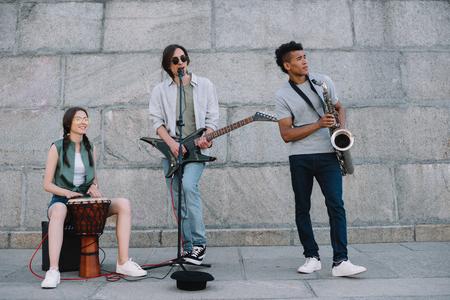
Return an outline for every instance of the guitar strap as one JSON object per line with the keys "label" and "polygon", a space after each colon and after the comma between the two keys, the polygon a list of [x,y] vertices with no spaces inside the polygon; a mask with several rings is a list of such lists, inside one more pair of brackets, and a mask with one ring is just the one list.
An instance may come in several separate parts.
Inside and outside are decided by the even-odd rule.
{"label": "guitar strap", "polygon": [[[310,107],[318,114],[319,118],[323,117],[320,115],[312,104],[308,97],[303,93],[293,81],[289,79],[289,83],[294,90],[299,94]],[[325,115],[325,107],[323,102],[320,96],[312,85],[308,77],[307,79],[311,87],[312,91],[316,93],[319,97]]]}

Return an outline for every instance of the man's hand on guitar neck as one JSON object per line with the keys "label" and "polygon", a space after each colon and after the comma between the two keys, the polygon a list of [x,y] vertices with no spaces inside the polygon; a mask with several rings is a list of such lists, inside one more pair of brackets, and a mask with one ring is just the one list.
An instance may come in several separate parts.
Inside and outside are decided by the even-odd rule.
{"label": "man's hand on guitar neck", "polygon": [[198,145],[199,148],[204,149],[210,148],[212,144],[212,142],[208,142],[204,136],[203,136],[199,138]]}
{"label": "man's hand on guitar neck", "polygon": [[[212,141],[210,141],[208,142],[205,137],[206,136],[201,136],[203,137],[200,137],[197,144],[199,148],[204,149],[210,148],[212,145]],[[210,133],[214,131],[212,128],[206,127],[205,135]]]}

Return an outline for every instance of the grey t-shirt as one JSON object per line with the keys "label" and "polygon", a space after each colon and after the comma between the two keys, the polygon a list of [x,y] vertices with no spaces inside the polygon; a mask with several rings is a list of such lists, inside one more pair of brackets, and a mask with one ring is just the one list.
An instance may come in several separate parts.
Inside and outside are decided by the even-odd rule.
{"label": "grey t-shirt", "polygon": [[[290,117],[292,120],[293,127],[300,127],[312,124],[318,121],[320,118],[317,112],[322,116],[324,113],[323,107],[321,103],[323,98],[323,90],[321,86],[313,85],[315,89],[321,97],[321,98],[312,90],[308,81],[298,86],[307,96],[317,111],[315,112],[296,91],[291,86],[288,81],[275,93],[275,105],[278,120]],[[335,151],[331,144],[329,128],[323,128],[302,139],[290,143],[289,156],[303,154],[326,153],[331,153]],[[333,104],[336,104],[339,100],[334,84],[328,76],[320,74],[316,74],[310,73],[309,78],[324,82],[327,86],[330,98]]]}

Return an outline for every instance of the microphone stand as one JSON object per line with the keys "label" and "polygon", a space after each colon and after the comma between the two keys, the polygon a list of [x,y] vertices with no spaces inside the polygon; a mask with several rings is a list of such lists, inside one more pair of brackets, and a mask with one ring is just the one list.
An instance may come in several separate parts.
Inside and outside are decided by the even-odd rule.
{"label": "microphone stand", "polygon": [[182,166],[183,159],[182,146],[183,148],[182,139],[182,127],[184,126],[183,122],[182,101],[182,89],[183,85],[182,78],[184,74],[184,70],[179,68],[178,72],[180,85],[179,89],[180,93],[179,104],[180,111],[178,120],[177,121],[177,125],[179,129],[179,152],[178,156],[179,166],[180,166],[178,172],[179,176],[178,193],[178,226],[177,255],[177,259],[178,263],[185,272],[186,270],[184,266],[183,267],[184,259],[182,258],[181,247],[182,220],[181,209],[181,202],[182,187],[183,165]]}

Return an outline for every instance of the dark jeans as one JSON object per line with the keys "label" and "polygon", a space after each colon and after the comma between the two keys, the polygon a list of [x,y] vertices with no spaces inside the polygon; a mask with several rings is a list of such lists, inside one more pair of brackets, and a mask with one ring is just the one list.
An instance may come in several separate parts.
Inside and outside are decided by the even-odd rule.
{"label": "dark jeans", "polygon": [[325,198],[325,202],[329,218],[331,242],[333,250],[333,261],[338,261],[348,259],[347,252],[347,237],[346,218],[342,196],[342,177],[337,159],[335,153],[296,155],[289,156],[292,184],[295,196],[295,203],[296,223],[300,240],[303,246],[305,257],[319,256],[319,248],[314,238],[310,215],[311,201],[311,196],[313,184],[313,178],[315,177]]}

